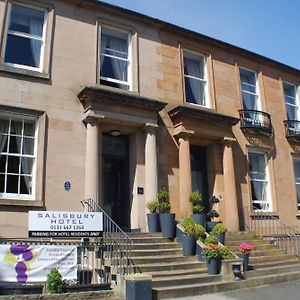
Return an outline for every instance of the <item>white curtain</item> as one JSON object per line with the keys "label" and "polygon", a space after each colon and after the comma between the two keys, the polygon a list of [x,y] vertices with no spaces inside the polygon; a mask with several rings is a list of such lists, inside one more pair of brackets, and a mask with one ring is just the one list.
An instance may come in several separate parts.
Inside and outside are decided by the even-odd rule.
{"label": "white curtain", "polygon": [[[3,133],[3,132],[7,133],[8,129],[8,124],[9,126],[8,120],[2,119],[0,119],[0,132]],[[7,139],[7,135],[0,134],[0,151],[1,153],[4,149],[5,144],[6,146]]]}
{"label": "white curtain", "polygon": [[[33,154],[33,144],[30,139],[26,138],[23,138],[23,149],[21,149],[22,145],[22,141],[21,138],[16,138],[16,141],[19,153],[22,154],[21,151],[24,153],[29,154]],[[32,158],[26,158],[22,156],[21,159],[21,164],[23,172],[21,173],[31,175],[32,171]],[[22,134],[22,126],[23,126],[22,122],[17,121],[13,121],[12,124],[13,129],[15,133],[16,134],[21,136]],[[31,190],[31,176],[23,176],[28,192],[29,194]]]}
{"label": "white curtain", "polygon": [[[31,39],[30,42],[34,64],[37,67],[39,67],[40,63],[40,56],[41,42],[37,40],[33,39]],[[33,17],[30,17],[29,20],[29,25],[31,34],[38,36],[40,35],[41,31],[41,25],[42,25],[40,20]]]}
{"label": "white curtain", "polygon": [[[120,80],[123,81],[127,81],[127,66],[126,68],[127,63],[125,60],[114,58],[116,59],[112,59],[112,65],[115,76],[115,78]],[[112,37],[110,39],[109,48],[126,53],[128,50],[127,46],[127,42],[124,40]],[[120,55],[115,55],[122,57],[122,55],[118,54]]]}

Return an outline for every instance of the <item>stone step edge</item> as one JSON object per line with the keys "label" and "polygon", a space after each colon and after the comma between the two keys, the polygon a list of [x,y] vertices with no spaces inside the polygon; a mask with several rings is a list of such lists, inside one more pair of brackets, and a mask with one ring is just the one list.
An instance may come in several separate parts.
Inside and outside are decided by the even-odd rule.
{"label": "stone step edge", "polygon": [[165,263],[158,263],[140,264],[133,265],[136,267],[147,267],[152,266],[156,267],[171,266],[178,266],[183,265],[181,266],[188,265],[194,265],[198,264],[199,266],[200,267],[206,265],[205,262],[201,262],[196,260],[194,261],[183,262]]}
{"label": "stone step edge", "polygon": [[[270,275],[258,276],[244,280],[240,281],[230,280],[223,280],[225,281],[207,283],[195,284],[177,286],[173,286],[163,287],[154,288],[152,289],[158,292],[169,291],[187,289],[203,288],[207,287],[214,286],[220,287],[225,286],[229,284],[238,285],[242,285],[246,284],[247,286],[246,288],[250,285],[249,287],[255,287],[265,285],[266,283],[272,283],[279,282],[285,279],[287,280],[287,281],[291,279],[285,277],[287,277],[293,275],[297,275],[297,278],[300,278],[300,271],[296,272],[287,272],[280,274],[274,274]],[[262,283],[261,285],[257,285],[257,281]],[[266,282],[264,281],[266,280],[271,280],[271,282],[270,281]],[[276,280],[280,279],[280,281]],[[254,285],[251,284],[256,284]],[[218,291],[213,291],[216,292]]]}
{"label": "stone step edge", "polygon": [[163,282],[171,280],[180,280],[195,279],[214,278],[218,278],[222,279],[222,275],[221,274],[217,275],[210,275],[207,273],[204,273],[200,274],[191,274],[187,275],[183,274],[178,276],[170,276],[166,278],[156,277],[152,279],[152,282]]}

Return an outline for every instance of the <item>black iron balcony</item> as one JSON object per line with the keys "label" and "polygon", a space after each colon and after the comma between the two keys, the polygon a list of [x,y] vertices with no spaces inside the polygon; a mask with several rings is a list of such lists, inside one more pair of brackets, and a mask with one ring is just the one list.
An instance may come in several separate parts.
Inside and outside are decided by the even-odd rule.
{"label": "black iron balcony", "polygon": [[300,142],[300,121],[296,120],[285,120],[284,123],[285,127],[286,137],[289,141],[294,142]]}
{"label": "black iron balcony", "polygon": [[271,120],[271,118],[269,114],[261,111],[253,110],[239,110],[240,120],[240,126],[243,131],[248,132],[254,134],[259,134],[269,136],[271,136],[273,132]]}

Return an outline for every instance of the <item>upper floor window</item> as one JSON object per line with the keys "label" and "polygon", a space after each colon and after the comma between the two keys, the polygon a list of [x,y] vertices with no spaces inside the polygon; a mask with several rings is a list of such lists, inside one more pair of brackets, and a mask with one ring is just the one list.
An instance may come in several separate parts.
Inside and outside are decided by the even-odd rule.
{"label": "upper floor window", "polygon": [[203,106],[208,106],[207,88],[206,71],[206,60],[204,56],[185,51],[184,51],[183,55],[184,71],[185,93],[186,102],[196,104]]}
{"label": "upper floor window", "polygon": [[240,79],[242,96],[243,104],[243,109],[246,110],[260,110],[259,96],[257,79],[257,75],[255,72],[242,68],[240,68]]}
{"label": "upper floor window", "polygon": [[251,187],[252,205],[254,209],[268,211],[272,210],[271,203],[271,198],[269,180],[268,170],[267,163],[267,158],[265,153],[257,152],[250,152],[248,157],[249,161],[249,172]]}
{"label": "upper floor window", "polygon": [[294,158],[293,162],[294,164],[294,168],[295,182],[297,198],[297,203],[298,211],[300,211],[300,159]]}
{"label": "upper floor window", "polygon": [[297,88],[295,85],[284,82],[283,84],[285,100],[287,115],[288,120],[299,120],[299,111],[297,99]]}
{"label": "upper floor window", "polygon": [[37,8],[17,3],[12,3],[10,6],[7,30],[6,31],[6,40],[4,54],[4,63],[14,67],[18,67],[41,72],[43,69],[43,60],[45,39],[47,11],[44,9]]}
{"label": "upper floor window", "polygon": [[18,198],[33,199],[34,177],[34,168],[36,160],[36,120],[33,118],[25,118],[17,116],[0,116],[0,197],[18,199]]}
{"label": "upper floor window", "polygon": [[130,76],[130,47],[131,36],[126,32],[118,31],[107,28],[101,28],[100,65],[100,83],[102,84],[120,88],[129,90],[131,89]]}

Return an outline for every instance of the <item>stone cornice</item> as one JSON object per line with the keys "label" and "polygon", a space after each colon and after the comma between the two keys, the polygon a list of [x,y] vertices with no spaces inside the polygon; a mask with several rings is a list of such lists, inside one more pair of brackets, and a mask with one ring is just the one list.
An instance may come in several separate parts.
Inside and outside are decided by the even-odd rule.
{"label": "stone cornice", "polygon": [[239,121],[239,119],[237,118],[222,114],[216,112],[205,108],[191,107],[187,105],[179,105],[168,109],[168,113],[172,120],[182,117],[194,118],[197,119],[205,121],[209,121],[214,122],[220,124],[224,124],[228,126],[232,126],[236,125]]}
{"label": "stone cornice", "polygon": [[84,87],[82,91],[77,95],[83,107],[86,111],[91,108],[92,109],[96,108],[100,104],[104,104],[120,106],[124,106],[136,108],[143,109],[154,112],[158,112],[164,108],[167,104],[167,103],[141,96],[137,93],[127,91],[120,89],[113,88],[96,85]]}

